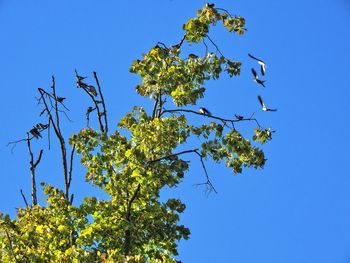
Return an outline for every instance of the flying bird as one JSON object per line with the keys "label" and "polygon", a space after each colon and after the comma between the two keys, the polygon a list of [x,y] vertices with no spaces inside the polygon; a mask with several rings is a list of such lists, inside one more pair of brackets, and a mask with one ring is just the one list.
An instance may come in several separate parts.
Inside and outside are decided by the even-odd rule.
{"label": "flying bird", "polygon": [[261,96],[259,95],[258,94],[258,99],[262,107],[262,109],[264,112],[268,112],[269,111],[273,112],[277,111],[277,109],[267,108],[264,102],[263,101]]}
{"label": "flying bird", "polygon": [[199,111],[201,114],[211,116],[212,115],[210,111],[203,107],[201,107],[200,106]]}
{"label": "flying bird", "polygon": [[34,127],[29,131],[33,136],[34,137],[38,139],[40,137],[41,138],[42,137],[39,131],[36,127],[32,126]]}
{"label": "flying bird", "polygon": [[264,83],[265,81],[259,79],[258,75],[254,68],[251,69],[252,72],[254,77],[254,81],[263,86],[264,87],[265,87]]}
{"label": "flying bird", "polygon": [[265,75],[266,71],[266,63],[263,61],[259,59],[248,53],[248,56],[253,59],[257,61],[261,68],[261,74],[264,75]]}

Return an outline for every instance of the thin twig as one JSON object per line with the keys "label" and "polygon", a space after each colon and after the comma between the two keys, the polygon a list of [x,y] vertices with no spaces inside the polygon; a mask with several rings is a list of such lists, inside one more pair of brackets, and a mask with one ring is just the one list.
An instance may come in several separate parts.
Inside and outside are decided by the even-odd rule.
{"label": "thin twig", "polygon": [[197,184],[197,185],[201,185],[205,184],[209,186],[209,188],[213,190],[216,194],[217,192],[210,180],[206,167],[204,162],[203,157],[198,151],[195,151],[195,152],[200,158],[201,163],[206,176],[207,181],[204,183]]}
{"label": "thin twig", "polygon": [[235,123],[245,121],[254,121],[260,128],[261,126],[257,120],[256,118],[253,118],[254,112],[251,117],[247,118],[239,119],[228,119],[215,116],[211,115],[205,115],[199,112],[191,110],[185,109],[176,109],[174,110],[165,110],[161,113],[164,114],[164,113],[181,112],[187,112],[203,116],[210,118],[219,120],[225,123],[228,122],[232,124]]}
{"label": "thin twig", "polygon": [[29,207],[28,203],[24,194],[21,188],[20,191],[20,192],[26,206],[27,207]]}
{"label": "thin twig", "polygon": [[206,36],[211,43],[213,44],[217,51],[218,52],[219,52],[222,57],[225,57],[220,50],[213,40],[208,36],[210,35],[206,35]]}
{"label": "thin twig", "polygon": [[75,144],[73,144],[73,145],[70,157],[69,173],[68,176],[68,187],[70,187],[72,179],[73,163],[74,154],[75,150]]}

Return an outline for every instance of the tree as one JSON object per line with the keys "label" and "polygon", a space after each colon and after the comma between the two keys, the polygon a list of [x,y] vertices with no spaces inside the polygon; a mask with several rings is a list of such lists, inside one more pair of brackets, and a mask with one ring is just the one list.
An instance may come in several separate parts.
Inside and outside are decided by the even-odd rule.
{"label": "tree", "polygon": [[[225,72],[231,77],[240,75],[241,62],[228,59],[223,55],[218,46],[209,36],[210,27],[220,22],[230,32],[243,35],[245,31],[245,20],[211,4],[206,4],[197,14],[184,25],[184,36],[177,44],[169,46],[159,42],[139,59],[133,62],[130,71],[140,76],[142,80],[135,90],[142,96],[151,98],[154,103],[152,113],[137,105],[119,121],[117,130],[109,134],[106,105],[97,74],[93,73],[95,83],[91,84],[76,71],[77,87],[90,97],[92,104],[86,111],[87,127],[69,138],[70,151],[61,130],[61,117],[67,110],[63,97],[57,96],[54,76],[50,92],[40,87],[38,101],[43,108],[40,114],[48,119],[45,124],[39,123],[30,130],[25,138],[11,143],[26,142],[30,159],[30,169],[32,181],[32,196],[30,205],[22,193],[26,206],[17,210],[17,219],[12,219],[7,215],[1,214],[0,225],[0,256],[2,262],[176,262],[178,240],[189,238],[190,230],[179,223],[179,217],[186,207],[179,199],[170,199],[165,202],[159,202],[160,190],[166,186],[173,187],[180,183],[190,165],[182,157],[191,154],[197,157],[202,166],[205,180],[202,184],[210,191],[216,192],[207,172],[205,164],[207,159],[225,163],[235,173],[241,173],[243,167],[262,168],[266,160],[263,152],[254,141],[262,144],[271,139],[272,130],[261,127],[256,118],[239,116],[231,120],[213,115],[203,107],[199,112],[188,109],[187,105],[195,105],[199,99],[204,97],[206,81],[218,79]],[[46,131],[57,138],[61,154],[64,189],[59,189],[47,183],[41,183],[46,197],[46,204],[38,204],[37,197],[36,167],[40,162],[43,151],[35,158],[31,148],[32,140],[40,140]],[[81,164],[87,168],[86,181],[104,190],[109,196],[109,200],[99,200],[95,197],[86,197],[82,204],[73,204],[74,196],[70,191],[73,172],[73,159],[76,153],[81,156]],[[235,127],[235,123],[249,121],[257,124],[252,140],[245,138]],[[203,57],[194,54],[182,55],[186,44],[203,44],[206,52]],[[187,117],[191,115],[197,115],[206,122],[199,125],[191,124]],[[191,137],[200,137],[201,144],[186,148]],[[90,116],[96,112],[98,129],[90,128]]]}

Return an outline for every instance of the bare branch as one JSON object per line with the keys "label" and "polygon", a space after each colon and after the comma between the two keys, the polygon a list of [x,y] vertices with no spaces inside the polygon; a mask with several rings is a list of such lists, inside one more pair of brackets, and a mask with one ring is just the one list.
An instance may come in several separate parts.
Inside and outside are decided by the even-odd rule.
{"label": "bare branch", "polygon": [[27,207],[29,207],[28,203],[24,194],[21,188],[20,191],[20,192],[26,206]]}
{"label": "bare branch", "polygon": [[75,143],[72,148],[72,150],[70,156],[70,164],[69,168],[68,181],[68,187],[70,187],[72,179],[73,164],[73,160],[75,151]]}
{"label": "bare branch", "polygon": [[19,262],[14,252],[13,247],[12,241],[10,236],[6,228],[5,231],[7,238],[9,242],[9,245],[11,253],[14,258],[15,262],[17,263]]}
{"label": "bare branch", "polygon": [[215,116],[211,115],[205,115],[199,112],[191,110],[185,109],[176,109],[174,110],[165,110],[161,113],[164,114],[164,113],[181,112],[187,112],[203,116],[210,118],[219,120],[223,122],[225,124],[228,122],[234,125],[234,123],[245,121],[254,121],[260,128],[261,126],[255,117],[253,119],[254,113],[249,118],[237,119],[228,119]]}
{"label": "bare branch", "polygon": [[27,133],[27,146],[30,157],[30,164],[31,182],[31,186],[32,194],[31,192],[32,200],[32,205],[36,205],[37,203],[36,177],[36,173],[35,175],[37,165],[40,163],[42,157],[43,151],[41,148],[38,158],[34,163],[34,157],[33,153],[31,149],[31,145],[30,141],[31,141],[29,137],[29,133]]}
{"label": "bare branch", "polygon": [[206,36],[208,39],[214,46],[215,47],[217,52],[219,52],[219,54],[223,57],[225,57],[218,47],[215,43],[209,36],[210,35],[206,35]]}
{"label": "bare branch", "polygon": [[105,104],[105,102],[102,92],[97,75],[97,74],[94,70],[93,74],[96,82],[101,100],[101,101],[103,108],[103,113],[105,125],[105,132],[107,135],[108,131],[108,125],[107,116],[107,112]]}
{"label": "bare branch", "polygon": [[214,191],[216,194],[217,192],[210,180],[209,175],[208,175],[206,167],[204,162],[203,157],[198,151],[195,151],[195,152],[200,158],[201,163],[206,176],[207,181],[205,183],[197,184],[198,185],[204,185],[202,184],[208,185],[210,189]]}

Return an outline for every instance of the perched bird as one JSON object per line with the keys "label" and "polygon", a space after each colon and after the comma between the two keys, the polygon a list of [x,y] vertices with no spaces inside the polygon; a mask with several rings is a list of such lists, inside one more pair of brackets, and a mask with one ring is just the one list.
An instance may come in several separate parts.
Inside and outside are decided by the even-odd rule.
{"label": "perched bird", "polygon": [[62,102],[67,98],[63,97],[57,97],[57,102],[63,103]]}
{"label": "perched bird", "polygon": [[270,111],[273,112],[277,111],[277,109],[275,109],[267,108],[260,95],[258,95],[258,99],[262,107],[262,110],[266,112]]}
{"label": "perched bird", "polygon": [[77,87],[80,88],[86,89],[88,86],[87,84],[81,81],[77,81]]}
{"label": "perched bird", "polygon": [[261,74],[264,75],[265,75],[266,71],[266,66],[265,62],[259,59],[248,53],[248,56],[257,61],[261,68]]}
{"label": "perched bird", "polygon": [[206,3],[206,7],[212,8],[216,5],[214,3],[210,4],[211,3]]}
{"label": "perched bird", "polygon": [[192,53],[188,55],[189,57],[189,58],[193,59],[197,59],[198,57],[198,56]]}
{"label": "perched bird", "polygon": [[76,73],[77,82],[79,82],[87,78],[88,77],[83,77],[79,75]]}
{"label": "perched bird", "polygon": [[87,108],[86,115],[88,115],[94,110],[96,109],[90,106]]}
{"label": "perched bird", "polygon": [[244,119],[244,116],[238,115],[235,114],[235,116],[237,120],[240,120]]}
{"label": "perched bird", "polygon": [[94,96],[96,97],[98,95],[96,90],[94,86],[90,85],[88,87],[89,94],[90,93]]}
{"label": "perched bird", "polygon": [[37,128],[35,129],[42,130],[43,130],[48,128],[49,124],[47,124],[37,123],[35,127]]}
{"label": "perched bird", "polygon": [[252,72],[254,77],[254,81],[263,86],[264,87],[265,87],[264,83],[265,81],[259,79],[258,75],[254,68],[251,69]]}
{"label": "perched bird", "polygon": [[40,133],[36,127],[33,127],[29,132],[36,138],[38,139],[40,137],[41,138],[42,137]]}
{"label": "perched bird", "polygon": [[201,114],[211,116],[212,115],[210,111],[203,107],[201,107],[200,106],[199,111]]}

